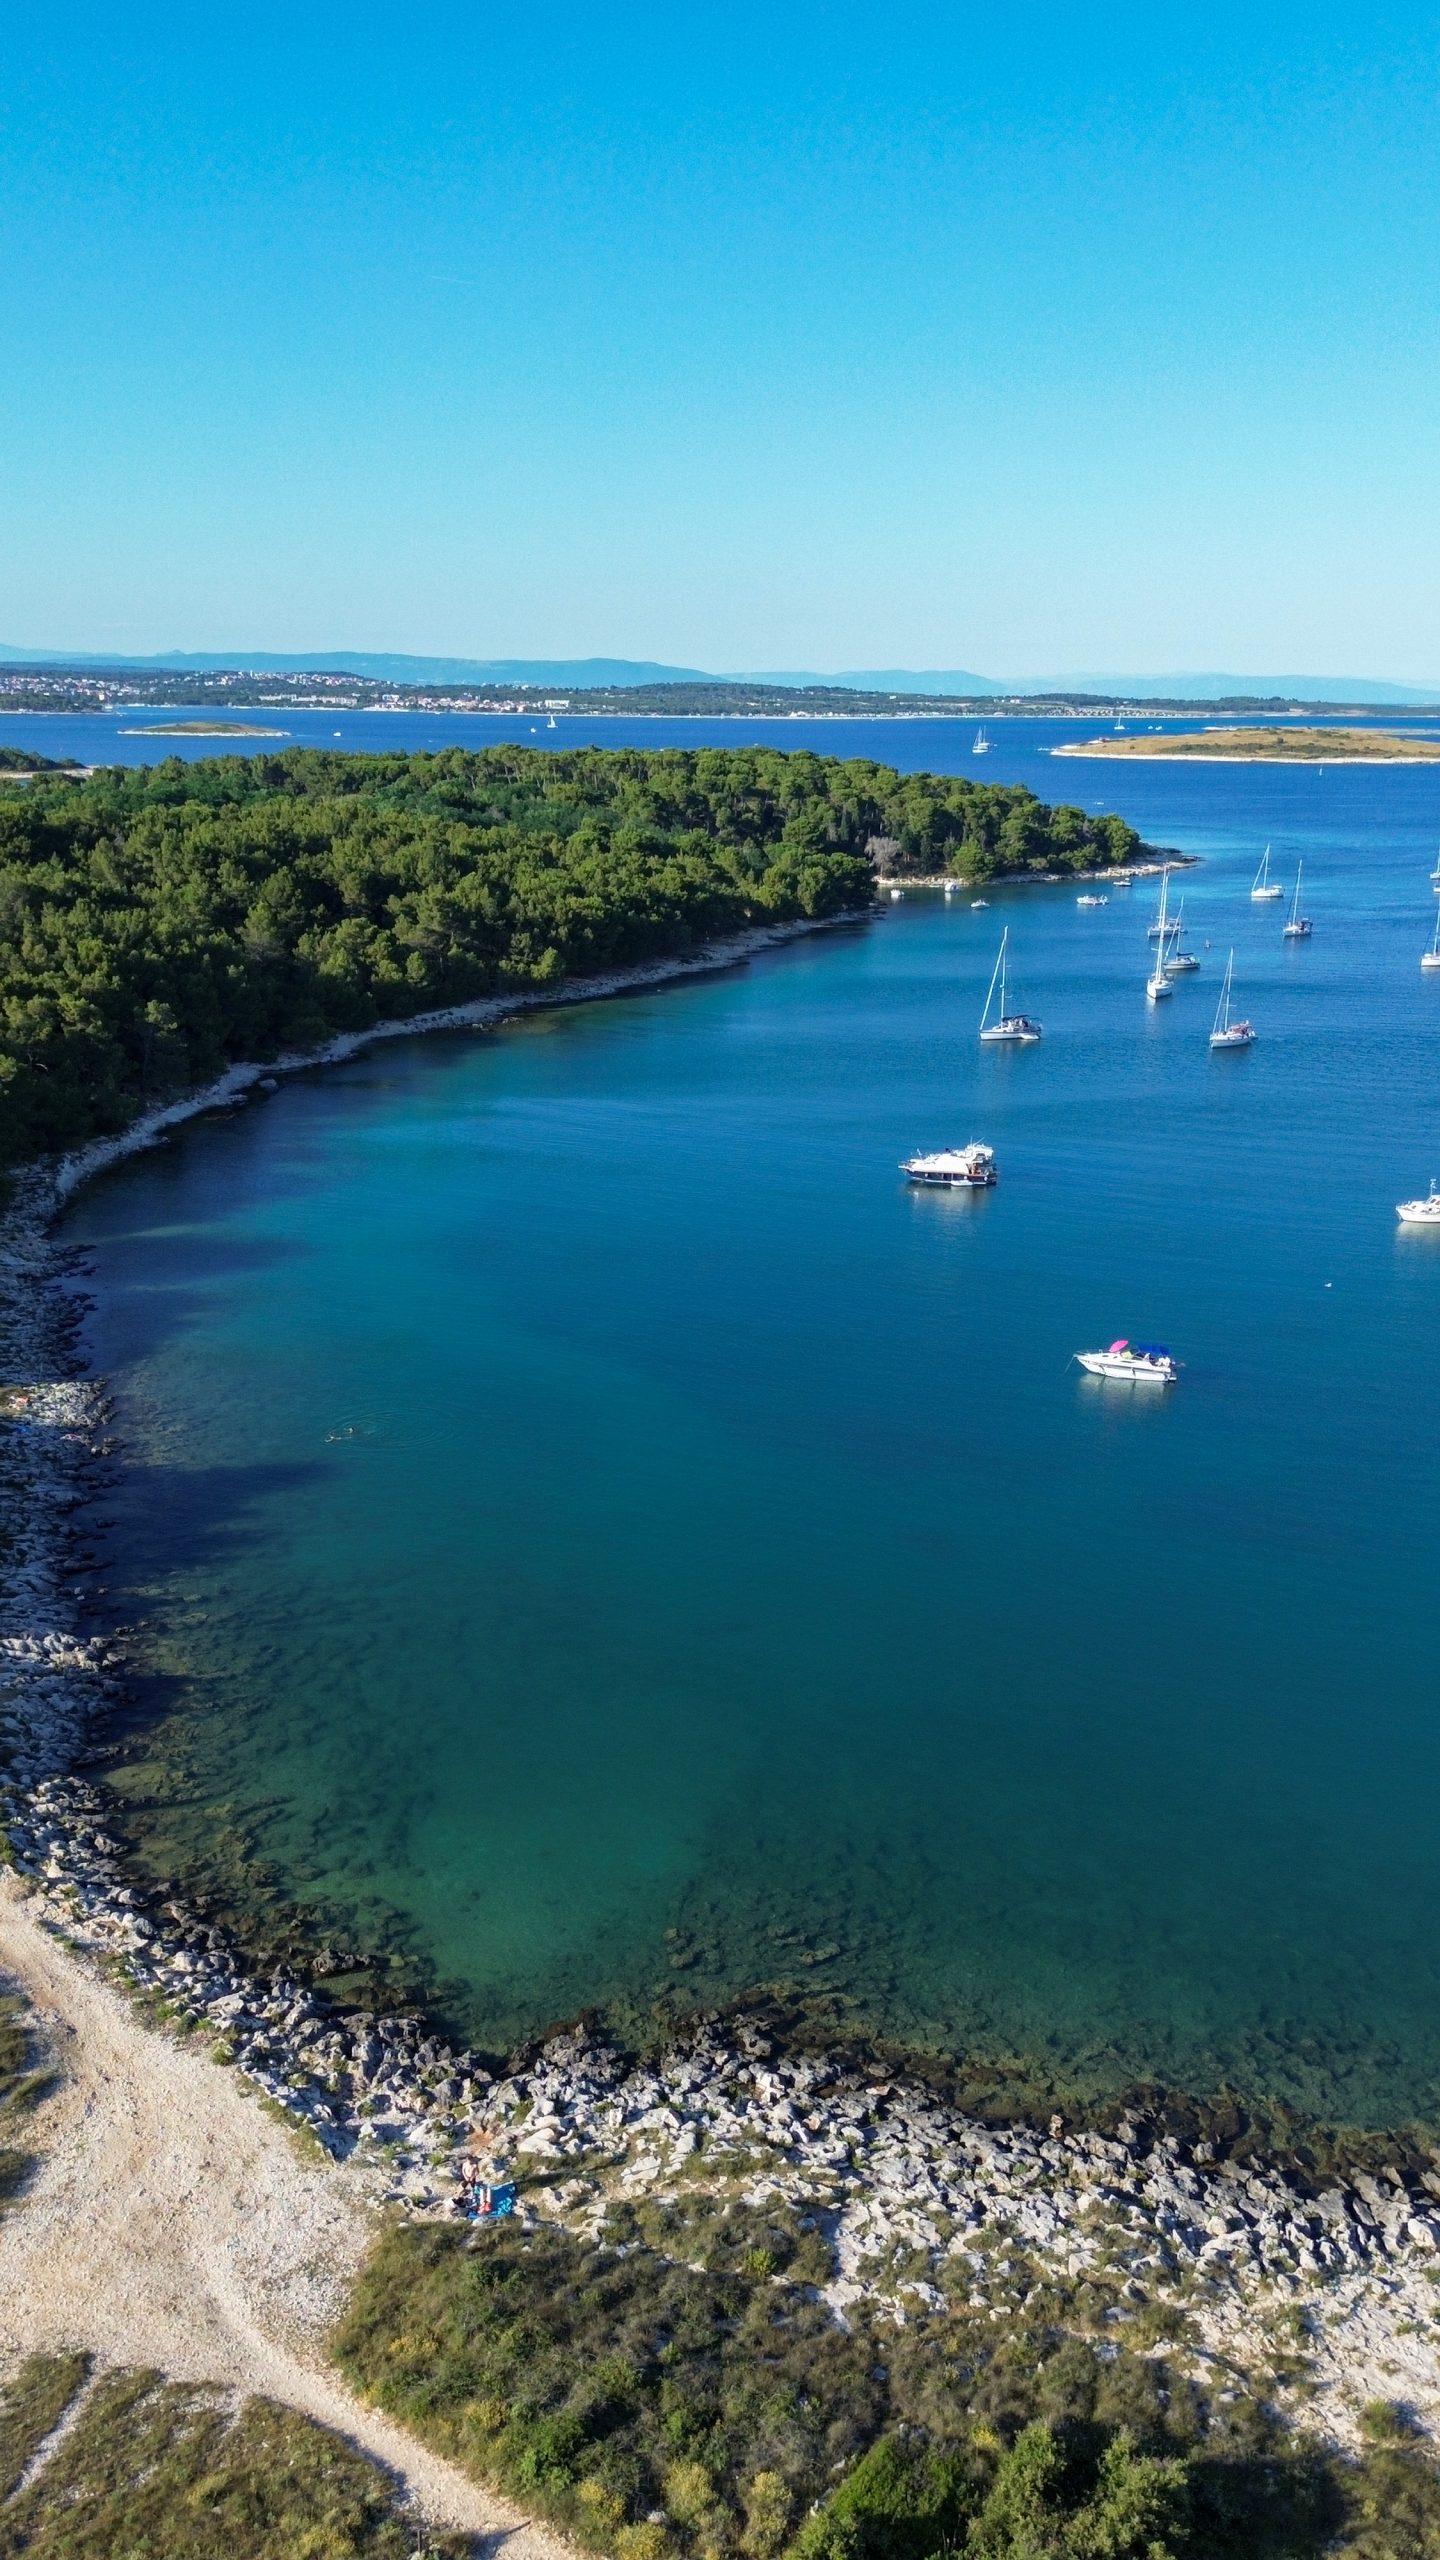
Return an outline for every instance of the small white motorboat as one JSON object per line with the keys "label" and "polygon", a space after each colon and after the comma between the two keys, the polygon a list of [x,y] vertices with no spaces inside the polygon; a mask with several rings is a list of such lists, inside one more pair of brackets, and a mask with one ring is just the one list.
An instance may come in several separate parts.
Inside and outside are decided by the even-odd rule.
{"label": "small white motorboat", "polygon": [[1077,907],[1091,909],[1103,907],[1108,901],[1107,896],[1091,894],[1080,894],[1076,901]]}
{"label": "small white motorboat", "polygon": [[1122,1338],[1102,1350],[1076,1352],[1074,1359],[1091,1375],[1134,1383],[1175,1383],[1179,1373],[1179,1365],[1166,1347],[1134,1345]]}
{"label": "small white motorboat", "polygon": [[911,1182],[925,1186],[972,1190],[993,1187],[998,1177],[993,1149],[972,1141],[967,1146],[945,1149],[929,1154],[918,1154],[902,1162],[899,1168]]}
{"label": "small white motorboat", "polygon": [[903,889],[898,887],[892,887],[888,893],[892,902],[900,902],[904,899],[905,893]]}
{"label": "small white motorboat", "polygon": [[1396,1214],[1401,1222],[1408,1225],[1440,1227],[1440,1189],[1432,1177],[1428,1195],[1397,1204]]}

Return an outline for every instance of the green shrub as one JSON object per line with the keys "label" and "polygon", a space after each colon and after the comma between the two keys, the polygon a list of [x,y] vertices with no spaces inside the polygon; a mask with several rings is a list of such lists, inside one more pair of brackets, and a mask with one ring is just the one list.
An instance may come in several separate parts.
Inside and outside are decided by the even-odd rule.
{"label": "green shrub", "polygon": [[[413,2520],[399,2515],[386,2477],[340,2438],[268,2400],[250,2400],[235,2414],[218,2395],[204,2389],[163,2384],[153,2373],[114,2371],[101,2375],[24,2489],[0,2506],[0,2560],[195,2560],[406,2560],[419,2548],[458,2560],[464,2545],[455,2536],[427,2536]],[[32,2359],[0,2397],[0,2440],[10,2487],[76,2399],[87,2372],[84,2358]]]}

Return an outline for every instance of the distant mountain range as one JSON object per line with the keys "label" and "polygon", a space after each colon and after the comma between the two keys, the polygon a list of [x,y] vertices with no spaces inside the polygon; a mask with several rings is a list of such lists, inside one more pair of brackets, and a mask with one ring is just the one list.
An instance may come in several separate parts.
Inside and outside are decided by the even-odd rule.
{"label": "distant mountain range", "polygon": [[382,683],[591,688],[743,681],[788,687],[834,686],[868,692],[975,698],[1023,695],[1113,697],[1131,700],[1210,701],[1249,697],[1354,704],[1424,704],[1440,702],[1440,691],[1433,685],[1305,675],[1212,673],[1143,675],[1113,673],[992,677],[965,670],[868,669],[833,672],[748,670],[721,676],[691,667],[617,658],[485,660],[372,652],[172,651],[145,656],[84,650],[27,649],[0,643],[0,662],[14,665],[199,672],[236,668],[257,673],[354,673]]}
{"label": "distant mountain range", "polygon": [[1285,674],[1200,673],[1173,675],[1139,675],[1110,672],[991,677],[968,671],[882,669],[844,672],[826,676],[795,672],[754,675],[751,679],[791,685],[836,684],[861,690],[926,695],[955,695],[972,699],[989,695],[1110,696],[1125,700],[1209,701],[1253,697],[1267,700],[1283,697],[1312,702],[1417,704],[1440,701],[1440,689],[1422,684],[1411,685],[1367,679]]}

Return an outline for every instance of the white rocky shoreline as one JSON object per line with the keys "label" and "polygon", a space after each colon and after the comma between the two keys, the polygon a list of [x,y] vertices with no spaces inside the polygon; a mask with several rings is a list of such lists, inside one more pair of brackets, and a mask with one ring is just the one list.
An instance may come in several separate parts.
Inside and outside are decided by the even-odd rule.
{"label": "white rocky shoreline", "polygon": [[[257,1066],[57,1170],[22,1176],[0,1233],[0,1486],[9,1542],[0,1570],[0,1814],[10,1856],[59,1936],[212,2041],[217,2055],[336,2157],[371,2164],[390,2203],[412,2215],[457,2216],[460,2157],[475,2152],[520,2180],[522,2217],[598,2237],[618,2206],[721,2196],[794,2212],[828,2243],[832,2271],[819,2292],[843,2321],[861,2301],[900,2321],[954,2309],[1005,2314],[1053,2287],[1088,2287],[1117,2341],[1133,2317],[1217,2388],[1255,2387],[1339,2445],[1357,2442],[1360,2407],[1377,2397],[1399,2403],[1426,2432],[1440,2432],[1440,2153],[1311,2187],[1276,2163],[1224,2159],[1135,2115],[1113,2130],[986,2126],[906,2077],[778,2048],[762,2022],[699,2017],[658,2062],[630,2060],[588,2029],[568,2029],[500,2078],[412,2018],[344,2008],[291,1971],[256,1975],[223,1930],[131,1877],[107,1825],[105,1792],[74,1770],[88,1731],[117,1694],[125,1665],[115,1646],[80,1633],[84,1578],[75,1517],[115,1456],[104,1386],[73,1375],[74,1315],[49,1227],[76,1182],[168,1126],[275,1073]],[[495,1020],[520,1004],[499,999],[437,1020]],[[590,987],[659,982],[674,966]],[[731,945],[681,969],[741,956]]]}

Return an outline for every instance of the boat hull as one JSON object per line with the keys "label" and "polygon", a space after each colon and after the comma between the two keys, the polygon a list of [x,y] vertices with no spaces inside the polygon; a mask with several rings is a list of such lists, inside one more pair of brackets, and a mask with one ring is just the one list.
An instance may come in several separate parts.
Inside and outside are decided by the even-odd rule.
{"label": "boat hull", "polygon": [[1079,1364],[1088,1374],[1124,1383],[1169,1385],[1175,1382],[1176,1372],[1173,1366],[1163,1367],[1156,1364],[1119,1359],[1112,1355],[1097,1352],[1075,1354]]}
{"label": "boat hull", "polygon": [[1255,1033],[1247,1027],[1212,1033],[1209,1043],[1210,1049],[1218,1051],[1243,1050],[1254,1043]]}
{"label": "boat hull", "polygon": [[1396,1213],[1399,1220],[1406,1225],[1440,1228],[1440,1200],[1433,1198],[1398,1204]]}
{"label": "boat hull", "polygon": [[1036,1043],[1042,1036],[1041,1026],[1031,1023],[1020,1026],[1003,1023],[982,1030],[979,1035],[981,1042],[992,1045],[999,1044],[1021,1045]]}

